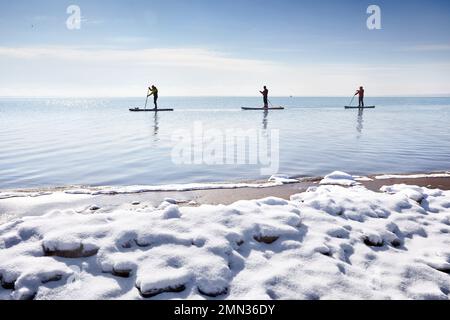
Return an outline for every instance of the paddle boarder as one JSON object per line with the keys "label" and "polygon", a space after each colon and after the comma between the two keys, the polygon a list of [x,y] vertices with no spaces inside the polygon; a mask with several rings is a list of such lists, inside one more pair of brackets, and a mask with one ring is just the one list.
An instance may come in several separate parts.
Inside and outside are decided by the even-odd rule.
{"label": "paddle boarder", "polygon": [[267,109],[268,109],[268,95],[269,91],[265,85],[263,88],[263,89],[264,90],[259,92],[263,95],[264,108]]}
{"label": "paddle boarder", "polygon": [[364,93],[365,91],[363,87],[361,86],[358,91],[354,94],[356,95],[354,96],[359,95],[359,105],[357,106],[361,107],[364,107]]}
{"label": "paddle boarder", "polygon": [[154,100],[155,109],[157,109],[158,92],[158,89],[153,85],[147,89],[149,89],[149,93],[148,96],[149,98],[152,94],[154,98]]}

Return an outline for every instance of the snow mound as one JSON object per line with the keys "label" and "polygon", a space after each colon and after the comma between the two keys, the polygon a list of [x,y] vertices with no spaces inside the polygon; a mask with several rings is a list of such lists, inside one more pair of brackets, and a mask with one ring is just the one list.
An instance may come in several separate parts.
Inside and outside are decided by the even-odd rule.
{"label": "snow mound", "polygon": [[[97,211],[93,214],[78,213],[72,210],[48,213],[42,216],[22,218],[0,226],[0,278],[5,289],[12,290],[11,298],[44,298],[56,291],[48,291],[48,278],[58,282],[58,286],[70,291],[71,285],[67,281],[72,272],[67,265],[90,261],[90,274],[100,280],[107,274],[130,281],[135,280],[133,288],[137,290],[138,296],[146,298],[185,291],[204,297],[227,296],[234,271],[230,265],[239,260],[237,250],[244,245],[249,248],[254,247],[261,251],[268,241],[264,240],[271,237],[270,243],[296,238],[300,221],[298,209],[285,200],[274,198],[269,198],[256,201],[243,201],[230,206],[204,206],[197,208],[181,208],[165,200],[164,206],[139,211],[135,208],[119,209],[108,213]],[[33,277],[34,281],[22,281],[22,277]],[[23,265],[36,266],[36,269],[22,268]],[[60,268],[53,267],[50,261]]]}
{"label": "snow mound", "polygon": [[0,200],[5,199],[15,198],[28,197],[38,197],[52,194],[51,192],[47,192],[41,191],[43,192],[0,192]]}
{"label": "snow mound", "polygon": [[359,184],[355,179],[354,177],[346,173],[338,171],[336,171],[324,177],[324,179],[320,181],[321,186],[322,185],[333,185],[350,186],[354,186]]}
{"label": "snow mound", "polygon": [[186,284],[190,279],[190,274],[187,269],[166,268],[156,273],[154,269],[146,267],[147,269],[140,270],[137,278],[136,285],[141,295],[146,298],[153,297],[162,293],[181,292],[186,289]]}
{"label": "snow mound", "polygon": [[367,182],[368,181],[374,181],[373,179],[366,176],[354,176],[355,181]]}
{"label": "snow mound", "polygon": [[[276,178],[268,182],[256,183],[201,183],[179,184],[147,186],[143,185],[127,186],[107,186],[91,188],[87,187],[70,189],[63,191],[67,194],[78,195],[107,195],[130,194],[135,194],[151,192],[177,192],[188,191],[205,190],[228,189],[253,188],[265,188],[282,185],[282,184],[287,183],[298,182],[298,180],[285,178]],[[5,198],[10,196],[10,193],[4,195]],[[0,200],[2,195],[0,194]]]}
{"label": "snow mound", "polygon": [[274,182],[284,184],[296,183],[300,181],[299,180],[290,178],[288,175],[280,174],[276,175],[274,175],[269,178],[268,181],[269,182]]}
{"label": "snow mound", "polygon": [[446,178],[450,177],[450,172],[444,172],[446,173],[441,173],[421,174],[401,175],[388,175],[390,174],[376,176],[375,179],[379,180],[398,179],[411,179],[432,178]]}
{"label": "snow mound", "polygon": [[[100,210],[86,214],[70,210],[47,213],[41,216],[20,218],[0,226],[0,297],[14,299],[450,299],[450,192],[404,185],[382,187],[382,192],[373,192],[361,186],[349,188],[337,185],[320,185],[300,194],[295,195],[288,201],[272,197],[258,200],[242,201],[226,206],[179,207],[167,198],[159,208],[118,207],[107,212]],[[333,174],[332,179],[351,180],[347,175]]]}

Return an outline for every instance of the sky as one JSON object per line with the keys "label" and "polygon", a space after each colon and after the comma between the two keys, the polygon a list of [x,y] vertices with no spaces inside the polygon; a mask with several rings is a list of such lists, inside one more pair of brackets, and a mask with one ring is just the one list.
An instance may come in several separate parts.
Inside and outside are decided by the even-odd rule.
{"label": "sky", "polygon": [[[256,96],[263,85],[267,85],[274,96],[350,96],[358,86],[364,85],[369,96],[433,96],[450,94],[450,1],[446,0],[248,0],[34,0],[0,0],[0,96],[21,97],[130,97],[145,95],[147,86],[154,84],[159,88],[161,96]],[[366,22],[371,15],[366,12],[370,5],[377,5],[381,11],[381,29],[369,30]],[[72,16],[66,12],[70,4],[80,7],[81,16],[80,29],[69,29],[66,22]]]}

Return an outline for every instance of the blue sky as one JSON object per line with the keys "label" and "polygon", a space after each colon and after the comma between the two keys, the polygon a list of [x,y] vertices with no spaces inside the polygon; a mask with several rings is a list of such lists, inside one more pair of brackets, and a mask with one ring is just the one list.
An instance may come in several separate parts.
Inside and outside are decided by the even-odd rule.
{"label": "blue sky", "polygon": [[[450,2],[446,0],[419,1],[311,0],[154,0],[109,1],[93,0],[80,1],[42,0],[0,1],[0,95],[5,96],[93,96],[97,95],[128,96],[141,95],[142,89],[150,83],[158,84],[167,95],[251,95],[263,84],[269,85],[275,95],[347,95],[357,86],[364,84],[373,95],[429,95],[450,94]],[[66,29],[67,7],[72,4],[79,5],[82,15],[81,30]],[[374,4],[381,8],[382,30],[370,30],[366,27],[367,7]]]}

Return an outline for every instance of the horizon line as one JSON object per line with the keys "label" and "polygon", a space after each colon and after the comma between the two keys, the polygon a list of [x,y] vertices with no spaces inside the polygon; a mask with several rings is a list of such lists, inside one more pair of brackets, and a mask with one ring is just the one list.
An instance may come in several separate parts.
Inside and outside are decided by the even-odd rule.
{"label": "horizon line", "polygon": [[[119,99],[142,98],[142,96],[72,96],[69,95],[65,96],[0,96],[0,99],[76,99],[74,98],[83,99],[95,99],[106,98],[111,99],[115,98]],[[450,92],[445,94],[434,94],[412,95],[404,94],[406,95],[377,95],[367,96],[364,98],[443,98],[450,97]],[[234,96],[230,95],[166,95],[165,98],[260,98],[259,96],[253,95],[238,95]],[[272,95],[271,98],[347,98],[351,95],[332,95],[328,96],[320,95]]]}

